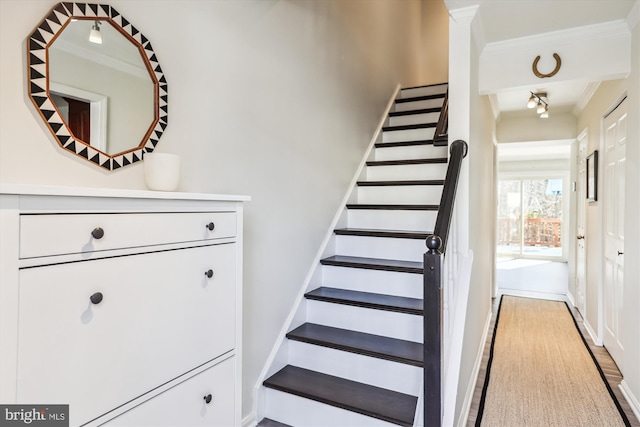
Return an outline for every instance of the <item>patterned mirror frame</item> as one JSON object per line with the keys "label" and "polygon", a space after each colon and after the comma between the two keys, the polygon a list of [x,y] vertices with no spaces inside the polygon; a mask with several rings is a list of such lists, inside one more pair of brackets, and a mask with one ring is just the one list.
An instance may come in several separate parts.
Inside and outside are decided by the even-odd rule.
{"label": "patterned mirror frame", "polygon": [[[28,42],[28,62],[29,96],[60,146],[65,149],[107,170],[114,170],[141,161],[145,153],[149,153],[154,150],[166,128],[168,121],[168,99],[167,82],[149,40],[118,12],[112,6],[101,4],[63,2],[56,5],[29,37]],[[93,19],[94,17],[107,20],[130,40],[140,50],[155,87],[154,120],[138,146],[130,150],[112,155],[103,152],[75,138],[63,119],[50,96],[48,81],[48,47],[72,19]]]}

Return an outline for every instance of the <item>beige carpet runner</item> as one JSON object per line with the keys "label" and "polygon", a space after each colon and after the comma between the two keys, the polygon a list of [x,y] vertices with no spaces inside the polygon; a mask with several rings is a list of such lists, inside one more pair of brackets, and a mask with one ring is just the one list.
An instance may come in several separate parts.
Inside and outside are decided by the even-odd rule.
{"label": "beige carpet runner", "polygon": [[556,426],[560,427],[571,426],[630,426],[629,422],[612,393],[579,330],[566,304],[562,302],[503,296],[498,312],[487,372],[476,425],[485,427]]}

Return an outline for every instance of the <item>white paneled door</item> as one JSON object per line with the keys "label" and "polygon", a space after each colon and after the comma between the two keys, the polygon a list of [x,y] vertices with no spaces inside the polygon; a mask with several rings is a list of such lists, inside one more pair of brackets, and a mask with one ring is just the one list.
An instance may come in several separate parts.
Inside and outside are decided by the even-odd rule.
{"label": "white paneled door", "polygon": [[585,298],[586,290],[586,245],[585,241],[586,235],[586,161],[588,145],[588,135],[585,130],[578,138],[578,149],[577,162],[578,170],[577,193],[577,223],[576,236],[577,240],[576,249],[576,274],[575,278],[576,282],[576,306],[581,315],[586,318],[586,302]]}
{"label": "white paneled door", "polygon": [[626,100],[604,118],[604,132],[603,181],[603,190],[602,194],[604,223],[604,344],[624,375],[622,332],[624,326],[622,322],[623,316],[624,242],[624,204],[627,119]]}

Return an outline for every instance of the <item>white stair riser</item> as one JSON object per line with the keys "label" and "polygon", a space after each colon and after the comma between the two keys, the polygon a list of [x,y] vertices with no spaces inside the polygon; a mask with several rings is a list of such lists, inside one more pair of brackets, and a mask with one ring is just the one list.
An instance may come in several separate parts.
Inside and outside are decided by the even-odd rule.
{"label": "white stair riser", "polygon": [[392,142],[415,141],[428,140],[432,140],[435,132],[435,127],[432,128],[404,130],[386,131],[383,132],[382,141],[384,143]]}
{"label": "white stair riser", "polygon": [[313,323],[345,329],[417,342],[422,342],[423,336],[422,316],[391,312],[317,301],[307,299],[307,321]]}
{"label": "white stair riser", "polygon": [[276,390],[267,388],[265,395],[265,417],[274,419],[280,422],[297,427],[326,427],[330,426],[341,427],[353,426],[366,427],[397,427],[397,425],[353,412]]}
{"label": "white stair riser", "polygon": [[357,199],[359,204],[424,204],[439,205],[443,186],[441,185],[404,185],[402,186],[359,186],[357,190]]}
{"label": "white stair riser", "polygon": [[401,165],[379,166],[368,166],[366,169],[367,180],[372,181],[403,180],[419,180],[442,179],[446,177],[447,163],[433,163],[431,164],[411,164]]}
{"label": "white stair riser", "polygon": [[444,94],[447,90],[448,84],[444,83],[443,84],[412,88],[402,89],[399,94],[398,98],[407,98],[437,94]]}
{"label": "white stair riser", "polygon": [[443,98],[434,98],[436,99],[431,99],[416,101],[397,103],[394,104],[394,111],[407,111],[420,109],[435,108],[441,108],[443,103]]}
{"label": "white stair riser", "polygon": [[[385,271],[370,270],[332,266],[322,266],[322,281],[324,286],[349,290],[415,298],[422,299],[423,291],[423,276],[419,274]],[[423,241],[423,247],[422,251],[426,253],[426,247]]]}
{"label": "white stair riser", "polygon": [[348,223],[351,228],[381,229],[386,230],[404,230],[427,231],[432,231],[434,227],[437,215],[437,211],[405,211],[371,210],[350,209],[348,212]]}
{"label": "white stair riser", "polygon": [[327,374],[407,394],[418,395],[421,384],[422,369],[415,366],[325,347],[292,340],[289,340],[289,364]]}
{"label": "white stair riser", "polygon": [[415,124],[428,123],[437,122],[439,118],[440,114],[439,112],[434,112],[432,113],[415,114],[409,115],[395,116],[389,117],[388,126],[397,126]]}
{"label": "white stair riser", "polygon": [[336,241],[336,253],[340,255],[362,257],[411,261],[422,262],[425,249],[424,241],[416,239],[405,239],[357,236],[348,236],[338,235]]}
{"label": "white stair riser", "polygon": [[410,146],[388,147],[377,147],[374,152],[375,160],[381,161],[386,160],[406,160],[413,159],[436,158],[444,158],[448,157],[448,147],[444,146],[435,147],[431,144],[427,145]]}

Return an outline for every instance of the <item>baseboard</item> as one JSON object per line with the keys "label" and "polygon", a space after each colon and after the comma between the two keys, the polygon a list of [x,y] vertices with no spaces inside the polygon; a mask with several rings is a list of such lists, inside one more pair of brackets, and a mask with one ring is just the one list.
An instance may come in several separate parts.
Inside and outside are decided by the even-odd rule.
{"label": "baseboard", "polygon": [[599,339],[598,335],[594,330],[585,317],[583,317],[583,323],[585,327],[585,328],[595,345],[599,346],[603,345],[602,341]]}
{"label": "baseboard", "polygon": [[571,307],[575,308],[576,306],[575,299],[571,292],[568,292],[567,295],[568,302],[569,302]]}
{"label": "baseboard", "polygon": [[244,425],[244,419],[248,419],[252,418],[256,420],[262,416],[259,409],[260,402],[264,399],[260,392],[264,380],[269,376],[270,370],[276,360],[288,332],[290,330],[308,287],[320,266],[320,260],[327,255],[325,252],[335,229],[343,214],[347,203],[353,191],[357,186],[357,182],[373,149],[375,144],[382,132],[382,129],[387,118],[402,87],[398,83],[380,119],[377,127],[366,151],[357,169],[338,209],[313,260],[310,268],[294,301],[290,312],[283,325],[259,376],[253,388],[253,400],[251,413],[243,419],[243,427]]}
{"label": "baseboard", "polygon": [[242,427],[255,427],[258,423],[257,418],[256,420],[255,414],[251,413],[242,419],[241,424]]}
{"label": "baseboard", "polygon": [[640,400],[633,394],[625,380],[623,379],[619,385],[621,391],[628,403],[637,419],[640,420]]}
{"label": "baseboard", "polygon": [[472,402],[477,384],[478,376],[481,366],[488,335],[491,332],[490,327],[492,316],[492,312],[490,308],[487,318],[482,336],[481,343],[476,358],[471,377],[472,379],[468,385],[467,389],[461,410],[460,416],[458,419],[457,427],[465,427],[467,423],[471,407]]}

